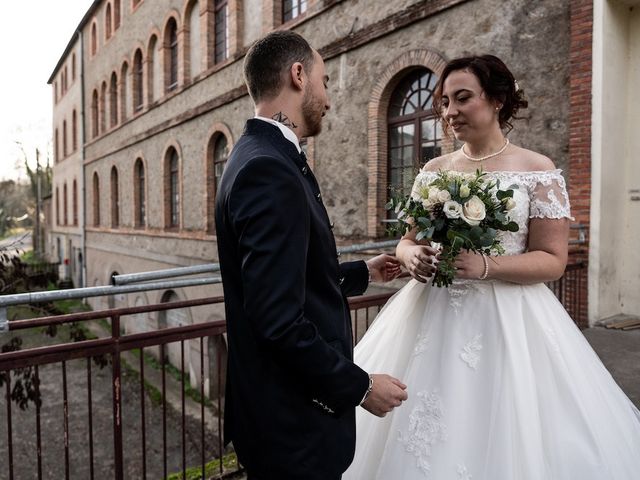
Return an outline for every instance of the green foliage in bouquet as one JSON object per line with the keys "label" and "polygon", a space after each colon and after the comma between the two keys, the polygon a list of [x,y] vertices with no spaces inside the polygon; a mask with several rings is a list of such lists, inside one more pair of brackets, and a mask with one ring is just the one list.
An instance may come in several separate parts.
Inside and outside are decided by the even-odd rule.
{"label": "green foliage in bouquet", "polygon": [[500,180],[487,178],[486,172],[478,170],[474,173],[469,173],[450,171],[439,171],[435,179],[430,181],[423,175],[418,175],[411,196],[395,196],[387,203],[387,209],[395,211],[398,221],[387,229],[392,236],[403,235],[415,228],[417,240],[440,244],[442,251],[437,271],[433,279],[433,285],[440,287],[450,286],[455,276],[454,260],[463,249],[487,255],[498,255],[505,253],[498,236],[499,231],[517,232],[519,228],[518,224],[509,218],[509,211],[515,207],[513,196],[515,185],[505,189],[500,189]]}

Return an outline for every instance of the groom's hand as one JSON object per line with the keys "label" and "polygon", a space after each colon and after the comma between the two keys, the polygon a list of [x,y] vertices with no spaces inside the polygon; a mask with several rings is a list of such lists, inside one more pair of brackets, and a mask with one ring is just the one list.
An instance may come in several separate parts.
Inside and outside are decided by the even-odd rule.
{"label": "groom's hand", "polygon": [[406,386],[398,380],[386,374],[372,374],[371,376],[373,383],[371,391],[362,406],[364,408],[371,413],[379,417],[383,417],[395,408],[401,405],[403,401],[407,399]]}
{"label": "groom's hand", "polygon": [[379,282],[387,282],[392,280],[399,276],[401,272],[399,260],[392,256],[385,254],[381,254],[366,261],[372,281]]}

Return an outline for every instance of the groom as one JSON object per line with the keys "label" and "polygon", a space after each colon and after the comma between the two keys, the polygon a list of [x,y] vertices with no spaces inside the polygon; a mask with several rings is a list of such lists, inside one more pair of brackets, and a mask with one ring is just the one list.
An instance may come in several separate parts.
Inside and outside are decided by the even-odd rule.
{"label": "groom", "polygon": [[352,362],[351,320],[346,297],[363,293],[370,279],[384,282],[397,276],[400,267],[395,259],[384,254],[369,260],[338,264],[334,238],[317,182],[299,146],[300,138],[319,134],[322,119],[329,107],[326,72],[322,58],[301,36],[288,30],[271,33],[251,46],[244,61],[245,80],[255,107],[256,117],[248,121],[243,134],[230,155],[216,198],[216,227],[227,320],[229,351],[225,424],[225,442],[233,442],[240,461],[247,469],[249,480],[337,480],[353,459],[355,443],[355,407],[361,405],[375,415],[383,416],[407,398],[403,383],[387,375],[368,375]]}

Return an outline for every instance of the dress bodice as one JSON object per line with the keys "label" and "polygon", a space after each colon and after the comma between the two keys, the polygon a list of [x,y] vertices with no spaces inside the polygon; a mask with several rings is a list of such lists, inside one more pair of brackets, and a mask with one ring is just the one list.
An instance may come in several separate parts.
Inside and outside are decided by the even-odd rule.
{"label": "dress bodice", "polygon": [[[514,188],[514,198],[516,205],[509,213],[510,218],[519,225],[519,230],[515,232],[499,232],[500,241],[505,250],[505,255],[513,255],[522,253],[526,251],[528,242],[529,222],[531,218],[549,218],[553,219],[572,218],[570,214],[570,205],[565,181],[560,169],[554,170],[521,172],[523,171],[496,171],[486,172],[488,177],[498,180],[500,189]],[[429,183],[436,178],[437,172],[422,170],[416,177],[415,183]]]}

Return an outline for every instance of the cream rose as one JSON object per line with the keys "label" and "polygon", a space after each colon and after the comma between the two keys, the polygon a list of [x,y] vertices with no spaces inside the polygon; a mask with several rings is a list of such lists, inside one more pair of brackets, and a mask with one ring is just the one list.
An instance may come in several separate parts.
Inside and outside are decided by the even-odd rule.
{"label": "cream rose", "polygon": [[461,218],[463,208],[458,202],[451,200],[445,202],[443,207],[443,211],[446,217],[452,219]]}
{"label": "cream rose", "polygon": [[443,203],[448,201],[451,200],[451,196],[448,190],[439,190],[436,196],[436,197],[438,201]]}
{"label": "cream rose", "polygon": [[484,219],[486,215],[486,211],[485,206],[481,199],[474,195],[462,206],[461,218],[467,223],[473,226],[477,226]]}
{"label": "cream rose", "polygon": [[511,197],[507,198],[505,202],[505,209],[509,211],[516,207],[516,203]]}

